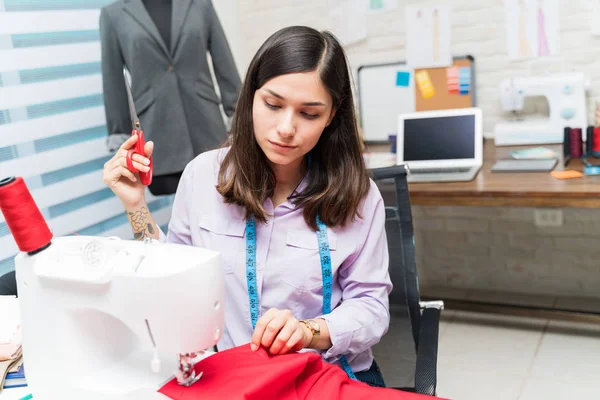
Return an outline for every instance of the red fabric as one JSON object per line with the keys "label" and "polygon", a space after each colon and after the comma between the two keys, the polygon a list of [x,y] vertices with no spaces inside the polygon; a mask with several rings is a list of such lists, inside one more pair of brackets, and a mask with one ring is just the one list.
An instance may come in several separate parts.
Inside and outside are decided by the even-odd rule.
{"label": "red fabric", "polygon": [[195,384],[190,387],[179,386],[174,378],[158,391],[174,400],[200,399],[205,400],[237,400],[266,400],[270,399],[283,400],[333,400],[337,399],[350,400],[374,399],[381,400],[433,400],[437,398],[385,388],[376,388],[349,378],[341,368],[326,362],[317,354],[312,352],[271,356],[262,348],[255,352],[251,351],[248,344],[219,352],[197,363],[195,367],[197,373],[203,372],[202,378]]}

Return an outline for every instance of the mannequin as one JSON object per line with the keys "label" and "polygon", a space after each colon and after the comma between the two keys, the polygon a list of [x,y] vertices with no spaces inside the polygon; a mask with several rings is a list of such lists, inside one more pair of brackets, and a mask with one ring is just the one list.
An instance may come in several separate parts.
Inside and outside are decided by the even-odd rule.
{"label": "mannequin", "polygon": [[[228,43],[211,0],[120,0],[101,9],[100,22],[103,85],[109,149],[114,152],[131,134],[131,124],[122,69],[127,68],[131,76],[131,88],[137,113],[147,141],[153,140],[157,149],[153,155],[154,177],[149,189],[155,195],[171,194],[175,192],[182,172],[187,163],[200,153],[220,146],[226,140],[227,130],[219,107],[221,103],[227,118],[232,117],[241,83]],[[221,94],[219,99],[214,88],[206,53],[210,53],[216,78]]]}

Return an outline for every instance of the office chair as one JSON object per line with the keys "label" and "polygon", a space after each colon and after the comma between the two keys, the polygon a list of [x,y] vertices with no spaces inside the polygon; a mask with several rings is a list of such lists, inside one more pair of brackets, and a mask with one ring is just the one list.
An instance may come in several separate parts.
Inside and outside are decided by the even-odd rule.
{"label": "office chair", "polygon": [[404,164],[395,166],[372,169],[370,171],[372,179],[377,183],[384,199],[386,214],[386,231],[390,256],[390,274],[394,287],[390,297],[390,306],[396,305],[407,308],[407,316],[412,330],[411,335],[414,345],[416,356],[414,387],[395,388],[401,390],[435,396],[437,380],[437,357],[440,314],[443,309],[443,301],[421,302],[420,297],[416,265],[414,235],[410,202],[407,179],[408,170]]}

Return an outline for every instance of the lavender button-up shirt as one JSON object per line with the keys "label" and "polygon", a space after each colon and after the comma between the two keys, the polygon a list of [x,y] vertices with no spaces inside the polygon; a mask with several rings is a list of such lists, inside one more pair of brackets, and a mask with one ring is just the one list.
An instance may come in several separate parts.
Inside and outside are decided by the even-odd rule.
{"label": "lavender button-up shirt", "polygon": [[[270,308],[290,309],[296,319],[324,318],[329,329],[332,347],[321,354],[328,362],[335,362],[345,354],[354,372],[369,369],[373,360],[371,348],[387,331],[390,321],[388,296],[392,288],[388,270],[388,250],[385,229],[385,212],[382,197],[372,180],[370,190],[360,206],[360,218],[343,228],[328,228],[328,237],[330,244],[333,281],[331,314],[323,315],[323,287],[317,235],[305,223],[301,209],[297,208],[289,201],[274,207],[270,199],[265,200],[264,207],[271,216],[266,224],[257,223],[257,281],[260,317]],[[227,149],[204,152],[188,164],[182,175],[175,198],[167,236],[160,231],[160,241],[198,246],[218,251],[221,255],[226,287],[225,328],[217,348],[221,350],[249,343],[252,333],[247,289],[245,255],[245,227],[244,210],[238,206],[224,203],[222,196],[215,189],[220,162]],[[301,192],[308,183],[302,180],[296,191]]]}

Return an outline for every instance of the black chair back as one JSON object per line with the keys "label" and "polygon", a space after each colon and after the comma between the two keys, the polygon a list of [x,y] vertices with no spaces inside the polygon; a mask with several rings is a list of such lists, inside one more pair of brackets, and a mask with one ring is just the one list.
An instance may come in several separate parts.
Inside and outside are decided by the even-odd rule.
{"label": "black chair back", "polygon": [[412,215],[407,179],[407,169],[403,164],[389,167],[379,168],[370,170],[372,178],[378,185],[383,197],[386,210],[386,230],[390,254],[390,275],[395,287],[390,297],[390,303],[394,305],[407,306],[415,348],[418,348],[421,316],[420,307],[420,297],[418,280],[416,268],[416,260],[414,234]]}

